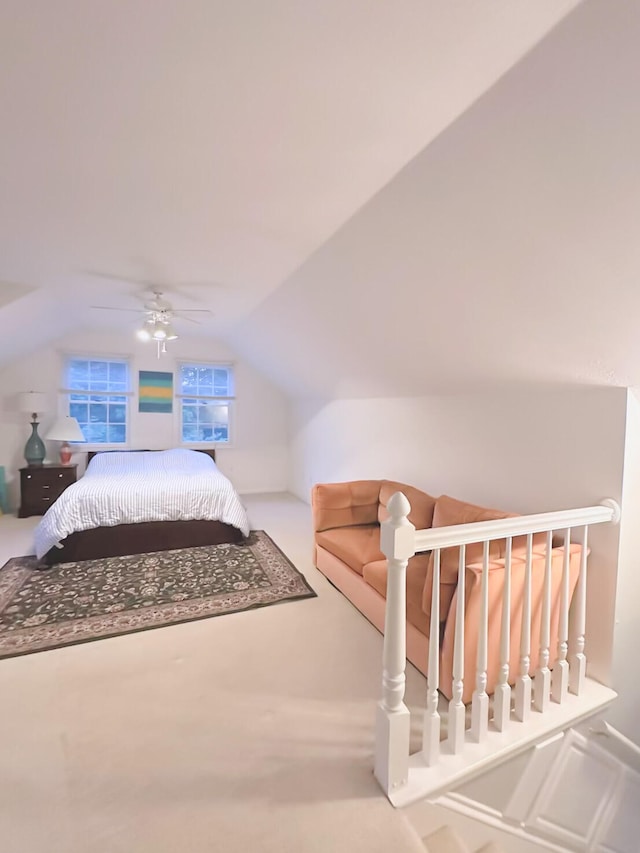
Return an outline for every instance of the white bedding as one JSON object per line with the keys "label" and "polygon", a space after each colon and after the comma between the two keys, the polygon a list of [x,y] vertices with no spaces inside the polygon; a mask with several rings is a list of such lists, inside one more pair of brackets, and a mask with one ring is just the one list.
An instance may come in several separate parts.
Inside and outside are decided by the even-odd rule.
{"label": "white bedding", "polygon": [[100,453],[91,460],[83,477],[64,491],[43,517],[35,532],[36,556],[41,557],[73,532],[104,526],[151,521],[178,520],[219,520],[239,528],[245,536],[249,534],[249,522],[237,492],[208,455],[187,449],[173,449],[164,451]]}

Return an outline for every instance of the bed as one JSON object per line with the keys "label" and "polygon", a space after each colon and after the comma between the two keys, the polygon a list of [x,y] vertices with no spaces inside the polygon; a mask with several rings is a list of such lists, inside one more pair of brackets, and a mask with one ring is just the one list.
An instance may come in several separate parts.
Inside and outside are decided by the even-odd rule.
{"label": "bed", "polygon": [[177,448],[163,451],[109,451],[89,453],[87,469],[83,477],[63,492],[42,518],[35,532],[36,555],[48,564],[76,561],[178,548],[240,541],[249,534],[249,522],[237,492],[215,465],[215,450],[200,451]]}

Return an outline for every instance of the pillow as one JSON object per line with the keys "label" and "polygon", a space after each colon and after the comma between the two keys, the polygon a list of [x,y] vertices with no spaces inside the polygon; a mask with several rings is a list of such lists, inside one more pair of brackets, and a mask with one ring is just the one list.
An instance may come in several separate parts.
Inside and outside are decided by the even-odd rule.
{"label": "pillow", "polygon": [[[436,501],[433,517],[432,528],[515,517],[518,515],[500,510],[483,507],[459,500],[443,494]],[[441,548],[440,555],[440,622],[445,621],[454,595],[458,579],[459,547]],[[432,551],[423,593],[423,609],[430,618],[431,606],[434,556]],[[481,562],[483,557],[483,542],[467,544],[465,555],[465,564]],[[506,539],[490,541],[489,560],[495,560],[503,557],[506,547]],[[512,553],[526,549],[526,537],[516,537],[512,542]],[[534,539],[534,548],[544,547],[546,534],[535,534]]]}
{"label": "pillow", "polygon": [[394,481],[383,480],[380,487],[378,513],[379,524],[388,519],[389,515],[386,506],[393,494],[399,491],[403,493],[409,501],[411,508],[408,518],[411,523],[419,530],[431,527],[436,499],[430,495],[412,486]]}

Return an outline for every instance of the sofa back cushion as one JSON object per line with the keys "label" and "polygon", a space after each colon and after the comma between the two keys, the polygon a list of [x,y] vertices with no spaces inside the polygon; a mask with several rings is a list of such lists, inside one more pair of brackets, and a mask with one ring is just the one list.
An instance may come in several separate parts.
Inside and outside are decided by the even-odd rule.
{"label": "sofa back cushion", "polygon": [[381,480],[360,480],[348,482],[314,485],[312,491],[312,506],[314,530],[319,531],[356,525],[375,524],[378,519],[378,508]]}
{"label": "sofa back cushion", "polygon": [[386,506],[393,494],[399,491],[403,493],[409,501],[411,508],[408,518],[411,523],[419,530],[431,527],[436,503],[436,498],[412,486],[394,481],[382,480],[380,486],[378,511],[377,518],[380,523],[386,520],[389,516]]}
{"label": "sofa back cushion", "polygon": [[[442,495],[437,499],[434,512],[432,528],[508,518],[518,515],[500,510],[483,507]],[[458,580],[459,547],[441,548],[440,557],[440,622],[446,620]],[[423,608],[430,616],[431,606],[434,556],[432,552],[423,595]],[[483,555],[483,543],[471,543],[466,546],[465,557],[465,564],[481,562]],[[491,561],[504,557],[506,546],[506,539],[490,541],[489,554]],[[526,535],[512,539],[512,556],[524,556],[526,549]],[[546,533],[533,535],[533,549],[545,549]]]}

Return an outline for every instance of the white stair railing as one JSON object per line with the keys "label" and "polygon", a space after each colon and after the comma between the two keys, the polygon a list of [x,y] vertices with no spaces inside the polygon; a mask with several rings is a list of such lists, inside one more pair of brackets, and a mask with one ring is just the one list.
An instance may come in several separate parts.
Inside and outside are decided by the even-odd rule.
{"label": "white stair railing", "polygon": [[[389,517],[381,526],[381,548],[389,564],[384,638],[382,696],[377,708],[376,725],[375,777],[395,805],[407,800],[406,788],[416,789],[412,774],[427,770],[433,774],[432,789],[443,784],[443,764],[449,761],[458,775],[466,752],[486,764],[493,738],[503,750],[506,732],[510,738],[528,737],[528,727],[540,728],[538,720],[566,702],[569,693],[581,695],[586,682],[585,629],[588,526],[595,524],[619,521],[620,509],[615,501],[608,499],[598,506],[416,531],[408,519],[410,505],[403,493],[394,494],[388,504]],[[422,751],[416,756],[409,756],[410,714],[404,702],[406,658],[406,570],[409,557],[424,551],[433,551],[433,570],[426,705],[424,716]],[[440,585],[442,548],[459,547],[453,650],[448,674],[443,672],[443,649],[440,639]],[[467,545],[483,542],[477,637],[465,637]],[[470,638],[477,647],[470,730],[466,730],[465,683],[465,648]],[[569,610],[571,603],[572,553],[577,554],[580,548],[579,571],[575,589],[574,635],[569,639]],[[446,742],[441,743],[440,691],[450,696]],[[501,585],[501,614],[489,613],[490,587],[497,577]],[[491,635],[497,640],[495,619],[499,620],[499,661],[494,661],[494,684],[489,683]],[[534,598],[532,593],[534,561],[536,569],[536,611],[540,629],[532,638]],[[504,545],[504,558],[490,562],[490,541]],[[524,560],[514,554],[514,537],[526,537]],[[513,637],[519,651],[512,656],[511,620],[520,618],[519,633]],[[535,533],[547,533],[543,553],[534,550]],[[533,684],[530,673],[532,646],[539,656]],[[559,562],[562,563],[558,602],[553,600],[554,570],[557,588]],[[553,531],[564,531],[563,547],[553,547]],[[572,552],[571,529],[579,526],[581,544],[575,544]],[[550,648],[553,634],[557,634],[557,648]],[[551,623],[554,610],[558,612],[557,625]],[[440,679],[446,676],[450,689]]]}

